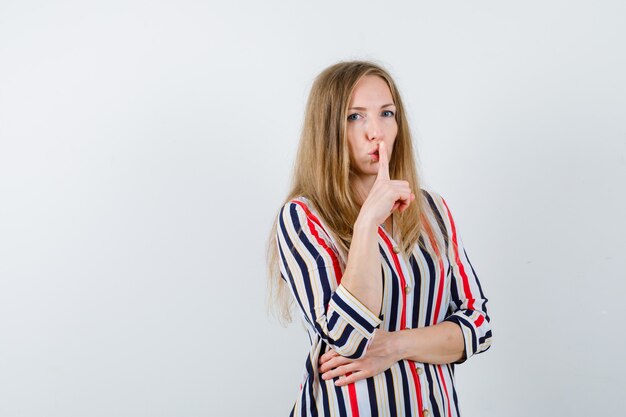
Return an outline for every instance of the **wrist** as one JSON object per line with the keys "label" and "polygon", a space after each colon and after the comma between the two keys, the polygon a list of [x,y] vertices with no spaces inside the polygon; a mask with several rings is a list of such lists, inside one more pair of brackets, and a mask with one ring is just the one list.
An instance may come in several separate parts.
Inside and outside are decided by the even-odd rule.
{"label": "wrist", "polygon": [[354,225],[354,232],[361,232],[359,231],[367,232],[376,231],[379,225],[374,219],[368,216],[361,213],[357,218]]}
{"label": "wrist", "polygon": [[417,328],[415,329],[408,329],[402,330],[397,332],[398,336],[396,343],[396,356],[401,360],[413,358],[416,354],[419,348],[417,343],[419,339],[418,333],[421,329]]}
{"label": "wrist", "polygon": [[397,332],[397,336],[395,346],[394,353],[397,360],[398,361],[406,359],[409,356],[407,350],[407,334],[406,330],[402,330]]}

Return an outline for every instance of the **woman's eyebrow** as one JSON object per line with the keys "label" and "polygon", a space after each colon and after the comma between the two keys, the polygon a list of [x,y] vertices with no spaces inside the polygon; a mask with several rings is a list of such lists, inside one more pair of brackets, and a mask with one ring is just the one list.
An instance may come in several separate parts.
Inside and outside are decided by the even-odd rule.
{"label": "woman's eyebrow", "polygon": [[[366,108],[362,107],[352,107],[347,110],[367,110]],[[381,109],[386,107],[393,106],[394,106],[394,103],[389,103],[382,106],[381,105]]]}

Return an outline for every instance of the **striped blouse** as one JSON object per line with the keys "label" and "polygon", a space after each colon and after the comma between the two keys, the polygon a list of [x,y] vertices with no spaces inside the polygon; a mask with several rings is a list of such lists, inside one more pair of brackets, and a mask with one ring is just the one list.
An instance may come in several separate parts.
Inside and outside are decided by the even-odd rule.
{"label": "striped blouse", "polygon": [[345,262],[321,218],[305,197],[293,198],[281,208],[276,236],[279,250],[281,276],[288,284],[301,313],[311,344],[298,397],[291,411],[291,416],[421,416],[460,416],[460,411],[454,381],[454,364],[440,365],[403,360],[381,373],[342,387],[334,386],[335,379],[323,380],[318,370],[320,356],[331,348],[341,355],[351,358],[362,358],[376,328],[392,331],[429,326],[445,321],[457,322],[464,336],[464,357],[455,363],[462,363],[474,354],[485,351],[490,347],[492,337],[487,310],[487,300],[466,252],[447,204],[442,197],[431,191],[421,190],[432,211],[425,215],[439,217],[452,244],[447,245],[447,256],[431,256],[437,249],[425,241],[426,251],[416,244],[408,259],[398,250],[392,236],[382,227],[378,227],[378,240],[382,263],[383,297],[380,317],[375,315],[340,284]]}

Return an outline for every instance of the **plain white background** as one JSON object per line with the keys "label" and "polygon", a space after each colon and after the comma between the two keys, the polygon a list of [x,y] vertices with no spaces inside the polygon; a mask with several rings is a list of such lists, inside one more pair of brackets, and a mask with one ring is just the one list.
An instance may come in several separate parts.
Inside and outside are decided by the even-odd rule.
{"label": "plain white background", "polygon": [[626,4],[620,1],[293,2],[116,1],[3,1],[0,5],[0,413],[3,417],[164,416],[287,416],[296,396],[309,340],[298,322],[285,329],[265,315],[265,246],[272,221],[286,193],[308,91],[315,76],[325,67],[343,59],[373,59],[386,66],[396,79],[407,107],[425,185],[443,195],[450,205],[469,254],[488,297],[494,335],[493,348],[457,367],[458,396],[464,417],[623,415],[626,372],[624,327],[626,174]]}

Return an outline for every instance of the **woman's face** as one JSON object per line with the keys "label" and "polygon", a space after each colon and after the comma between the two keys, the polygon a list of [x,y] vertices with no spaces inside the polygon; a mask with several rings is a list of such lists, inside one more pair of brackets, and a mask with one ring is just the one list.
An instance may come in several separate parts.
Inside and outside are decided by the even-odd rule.
{"label": "woman's face", "polygon": [[375,75],[370,75],[362,77],[355,87],[348,106],[347,129],[347,137],[350,154],[351,168],[358,176],[376,176],[378,171],[378,155],[377,151],[379,142],[385,142],[389,159],[391,158],[393,147],[397,133],[396,110],[389,87],[384,79]]}

